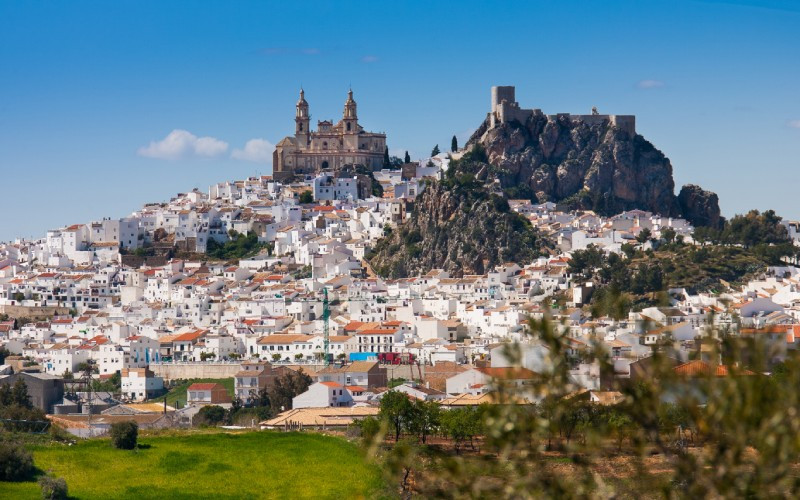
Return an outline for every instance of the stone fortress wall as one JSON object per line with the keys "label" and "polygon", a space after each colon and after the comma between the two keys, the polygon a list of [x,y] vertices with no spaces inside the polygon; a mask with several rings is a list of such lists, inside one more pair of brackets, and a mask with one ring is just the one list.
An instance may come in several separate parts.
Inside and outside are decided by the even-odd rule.
{"label": "stone fortress wall", "polygon": [[[517,121],[524,123],[535,113],[541,113],[541,109],[521,109],[515,98],[515,86],[493,86],[491,90],[491,100],[490,127],[493,128],[499,124]],[[581,121],[590,125],[601,124],[605,122],[632,135],[636,135],[635,124],[635,115],[611,115],[601,114],[575,115],[567,113],[559,113],[554,115],[547,115],[548,119],[555,120],[562,118]]]}

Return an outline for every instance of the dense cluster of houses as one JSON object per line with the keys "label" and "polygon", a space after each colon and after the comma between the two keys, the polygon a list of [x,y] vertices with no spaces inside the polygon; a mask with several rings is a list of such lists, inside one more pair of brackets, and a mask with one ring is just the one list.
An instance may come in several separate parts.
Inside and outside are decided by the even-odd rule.
{"label": "dense cluster of houses", "polygon": [[[139,402],[160,392],[163,385],[150,369],[156,365],[184,363],[242,363],[235,396],[245,401],[276,376],[275,367],[320,363],[325,353],[323,290],[330,305],[328,350],[330,366],[317,372],[311,389],[295,398],[295,408],[350,407],[377,401],[389,381],[379,362],[412,363],[425,367],[416,381],[398,387],[413,397],[462,403],[479,401],[492,390],[494,380],[505,379],[523,384],[546,366],[547,348],[528,337],[528,318],[551,316],[568,331],[573,383],[590,391],[603,388],[599,366],[583,355],[597,342],[613,359],[615,377],[636,376],[636,365],[650,356],[655,345],[671,344],[678,364],[704,358],[701,338],[709,326],[721,326],[739,335],[766,339],[773,361],[781,360],[800,342],[800,273],[793,267],[773,268],[738,292],[716,295],[669,290],[670,305],[647,308],[621,320],[591,318],[584,307],[592,291],[574,282],[567,269],[571,252],[593,245],[615,253],[646,230],[656,238],[667,229],[690,241],[693,228],[685,221],[632,210],[607,219],[591,212],[563,212],[555,204],[512,200],[509,205],[557,243],[558,253],[529,262],[508,262],[485,274],[456,277],[437,269],[406,279],[389,280],[376,276],[363,257],[387,231],[407,217],[427,178],[438,178],[448,162],[442,157],[374,174],[385,196],[361,198],[355,182],[325,173],[286,186],[266,176],[216,184],[207,191],[184,192],[166,203],[150,204],[122,219],[107,219],[48,231],[45,238],[0,244],[0,313],[47,318],[35,322],[0,321],[0,345],[25,360],[23,369],[61,377],[93,364],[100,379],[122,374],[122,398]],[[259,254],[231,263],[202,257],[211,239],[222,245],[237,233],[254,233],[264,247]],[[506,359],[503,346],[511,340],[522,341],[523,361],[520,367]],[[186,251],[182,260],[157,250]],[[195,401],[215,396],[194,389]],[[316,201],[299,203],[308,190]],[[558,306],[552,299],[557,294],[568,298]]]}

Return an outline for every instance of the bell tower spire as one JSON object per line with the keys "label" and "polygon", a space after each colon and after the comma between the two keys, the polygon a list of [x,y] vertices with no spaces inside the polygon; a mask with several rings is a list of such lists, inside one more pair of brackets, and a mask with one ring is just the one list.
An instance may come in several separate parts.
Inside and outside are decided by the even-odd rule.
{"label": "bell tower spire", "polygon": [[309,127],[310,121],[309,106],[304,96],[304,91],[301,86],[299,99],[296,105],[296,127],[295,136],[299,144],[304,145],[308,144],[309,134]]}
{"label": "bell tower spire", "polygon": [[358,134],[357,104],[353,98],[353,92],[351,87],[348,92],[348,96],[345,103],[343,115],[344,131],[345,134]]}

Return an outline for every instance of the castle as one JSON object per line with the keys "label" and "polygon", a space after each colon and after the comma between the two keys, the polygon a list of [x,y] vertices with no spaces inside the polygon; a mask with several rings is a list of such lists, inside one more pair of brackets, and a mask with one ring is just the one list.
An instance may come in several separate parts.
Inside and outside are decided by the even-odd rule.
{"label": "castle", "polygon": [[[489,114],[490,128],[494,128],[499,124],[517,121],[523,124],[534,114],[541,114],[541,109],[522,109],[515,100],[515,86],[492,86],[491,91],[491,110]],[[593,107],[592,114],[586,115],[572,115],[568,113],[559,113],[555,115],[547,115],[548,119],[555,120],[562,118],[581,121],[589,125],[602,124],[606,122],[613,126],[627,132],[632,136],[636,134],[635,127],[635,115],[607,115],[599,114]]]}
{"label": "castle", "polygon": [[310,121],[309,106],[301,88],[299,100],[296,105],[296,127],[294,136],[285,137],[276,146],[273,156],[273,176],[278,180],[283,180],[295,174],[312,174],[327,170],[337,170],[345,165],[363,165],[374,171],[382,168],[386,143],[386,134],[367,132],[358,124],[357,106],[351,89],[348,93],[342,118],[335,126],[330,120],[318,121],[317,131],[310,130]]}

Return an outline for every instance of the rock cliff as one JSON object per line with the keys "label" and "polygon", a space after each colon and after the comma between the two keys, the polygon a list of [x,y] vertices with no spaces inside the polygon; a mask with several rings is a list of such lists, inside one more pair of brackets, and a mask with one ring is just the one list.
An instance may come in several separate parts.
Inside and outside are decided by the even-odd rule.
{"label": "rock cliff", "polygon": [[502,123],[491,129],[487,119],[468,141],[467,147],[479,146],[484,149],[495,176],[508,196],[558,202],[569,208],[594,210],[607,216],[631,209],[642,209],[669,216],[686,218],[695,225],[713,225],[718,228],[721,220],[717,196],[694,186],[685,186],[681,197],[676,197],[671,164],[668,158],[643,137],[614,127],[607,122],[591,125],[565,115],[549,117],[537,110],[524,122]]}
{"label": "rock cliff", "polygon": [[466,274],[482,274],[496,265],[509,261],[525,263],[531,262],[544,251],[546,243],[526,219],[510,210],[507,200],[500,194],[491,192],[491,184],[485,185],[470,172],[460,169],[456,163],[444,181],[432,183],[416,200],[410,219],[393,230],[387,237],[382,239],[368,258],[375,271],[380,275],[394,278],[417,275],[440,267],[457,278]]}
{"label": "rock cliff", "polygon": [[714,192],[707,191],[696,185],[690,184],[683,186],[678,196],[678,202],[682,215],[696,226],[705,226],[715,228],[721,228],[724,222],[720,212],[718,196]]}

